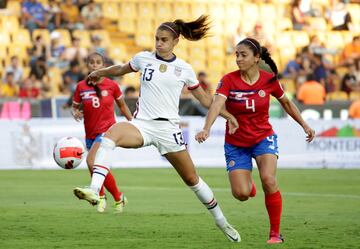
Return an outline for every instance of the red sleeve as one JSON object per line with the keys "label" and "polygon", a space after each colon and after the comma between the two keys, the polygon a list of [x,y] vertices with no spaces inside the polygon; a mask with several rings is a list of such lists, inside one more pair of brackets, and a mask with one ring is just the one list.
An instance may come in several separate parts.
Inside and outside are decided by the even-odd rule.
{"label": "red sleeve", "polygon": [[217,87],[216,92],[217,95],[221,95],[227,98],[229,96],[230,86],[230,82],[229,77],[224,76],[220,81]]}
{"label": "red sleeve", "polygon": [[274,82],[276,83],[270,83],[273,84],[273,88],[271,94],[273,96],[278,99],[282,98],[284,95],[284,91],[282,87],[280,82],[278,81]]}
{"label": "red sleeve", "polygon": [[80,91],[79,87],[80,89],[80,82],[79,82],[76,87],[73,97],[73,102],[78,103],[76,104],[80,104],[81,102]]}
{"label": "red sleeve", "polygon": [[113,80],[114,90],[113,95],[114,99],[119,99],[122,95],[122,93],[118,83],[114,81]]}

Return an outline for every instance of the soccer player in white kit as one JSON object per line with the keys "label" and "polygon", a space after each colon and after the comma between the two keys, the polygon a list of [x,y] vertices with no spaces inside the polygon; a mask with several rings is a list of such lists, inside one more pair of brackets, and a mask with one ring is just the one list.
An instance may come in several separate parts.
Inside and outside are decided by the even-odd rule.
{"label": "soccer player in white kit", "polygon": [[[75,188],[74,193],[78,198],[86,200],[92,204],[97,204],[99,200],[98,193],[110,168],[110,158],[109,153],[117,146],[125,148],[137,148],[152,145],[169,161],[184,181],[206,207],[214,218],[216,224],[231,242],[241,242],[240,234],[227,222],[210,188],[197,174],[194,165],[186,148],[180,127],[179,106],[179,101],[182,89],[185,84],[202,105],[209,107],[212,101],[212,97],[201,88],[191,65],[176,57],[173,50],[179,41],[180,34],[186,39],[194,41],[204,38],[209,30],[208,16],[201,16],[191,23],[178,20],[162,23],[157,29],[155,38],[156,52],[141,52],[135,55],[129,63],[124,65],[116,65],[92,72],[88,77],[90,83],[96,84],[101,77],[118,76],[133,72],[141,71],[141,85],[140,94],[134,118],[131,122],[120,122],[112,126],[106,133],[96,154],[92,179],[90,188]],[[221,115],[228,120],[232,133],[239,127],[235,118],[223,108]]]}

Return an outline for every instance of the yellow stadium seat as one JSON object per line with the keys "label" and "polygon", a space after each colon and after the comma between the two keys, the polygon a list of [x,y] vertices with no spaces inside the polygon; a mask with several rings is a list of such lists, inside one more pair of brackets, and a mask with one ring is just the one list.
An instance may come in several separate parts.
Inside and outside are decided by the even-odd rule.
{"label": "yellow stadium seat", "polygon": [[281,32],[280,34],[279,32],[275,38],[275,41],[278,48],[281,48],[286,46],[291,45],[293,44],[292,35],[292,33],[290,32]]}
{"label": "yellow stadium seat", "polygon": [[242,5],[242,9],[241,20],[245,20],[247,21],[243,21],[247,23],[246,25],[249,25],[251,26],[250,28],[251,30],[252,26],[250,24],[256,23],[258,19],[259,21],[259,13],[258,6],[254,3],[244,2]]}
{"label": "yellow stadium seat", "polygon": [[117,20],[119,17],[119,7],[118,3],[112,2],[110,2],[104,1],[102,5],[102,13],[103,17],[112,20]]}
{"label": "yellow stadium seat", "polygon": [[[0,68],[4,67],[3,66],[3,62],[4,58],[8,57],[7,56],[7,47],[3,45],[0,45]],[[1,73],[1,69],[0,71]]]}
{"label": "yellow stadium seat", "polygon": [[280,18],[276,19],[276,25],[278,32],[282,31],[291,30],[293,29],[293,24],[290,18],[282,17],[278,17]]}
{"label": "yellow stadium seat", "polygon": [[138,16],[137,11],[136,3],[135,2],[125,1],[123,2],[121,2],[120,7],[120,11],[119,9],[120,14],[120,18],[126,19],[127,18],[135,19]]}
{"label": "yellow stadium seat", "polygon": [[191,19],[190,7],[188,3],[184,2],[177,2],[172,4],[173,14],[173,19],[180,19],[187,20]]}
{"label": "yellow stadium seat", "polygon": [[10,11],[11,15],[13,15],[19,17],[21,14],[21,3],[18,1],[7,1],[7,5],[6,9]]}
{"label": "yellow stadium seat", "polygon": [[237,1],[232,3],[228,2],[225,3],[225,19],[227,23],[225,24],[229,25],[230,23],[234,23],[236,26],[236,28],[239,24],[241,17],[241,4]]}
{"label": "yellow stadium seat", "polygon": [[30,36],[30,32],[26,29],[19,29],[17,33],[13,33],[12,36],[12,40],[13,44],[20,44],[24,45],[28,47],[32,47],[33,44],[32,43]]}
{"label": "yellow stadium seat", "polygon": [[329,29],[328,28],[325,18],[321,17],[313,18],[315,17],[311,18],[310,19],[310,25],[313,30],[325,31]]}
{"label": "yellow stadium seat", "polygon": [[326,44],[328,48],[332,48],[336,49],[343,48],[345,44],[344,43],[343,39],[342,32],[338,31],[330,31],[326,33],[327,40],[326,38]]}
{"label": "yellow stadium seat", "polygon": [[2,24],[3,29],[8,31],[8,32],[12,34],[18,32],[19,28],[19,21],[17,17],[15,16],[5,16],[1,18]]}
{"label": "yellow stadium seat", "polygon": [[208,7],[208,12],[210,16],[211,17],[216,20],[217,20],[221,21],[225,19],[225,8],[224,4],[220,1],[217,1],[217,2],[209,4]]}
{"label": "yellow stadium seat", "polygon": [[192,59],[196,57],[196,58],[200,58],[205,60],[206,58],[206,52],[204,48],[202,47],[195,46],[191,46],[188,48],[189,56]]}
{"label": "yellow stadium seat", "polygon": [[9,33],[4,30],[3,30],[1,31],[0,32],[0,44],[2,45],[6,45],[10,44],[10,37]]}
{"label": "yellow stadium seat", "polygon": [[118,29],[123,32],[128,33],[135,33],[136,29],[136,23],[135,19],[131,19],[124,17],[120,17],[120,19],[118,21]]}
{"label": "yellow stadium seat", "polygon": [[18,56],[22,58],[28,57],[27,49],[26,46],[22,46],[19,44],[16,45],[12,44],[10,46],[9,44],[8,51],[8,55],[11,56],[17,55]]}
{"label": "yellow stadium seat", "polygon": [[114,59],[117,63],[123,63],[129,60],[130,58],[127,53],[125,45],[121,43],[117,44],[112,44],[109,48],[109,54],[110,58]]}
{"label": "yellow stadium seat", "polygon": [[207,4],[199,2],[195,2],[190,4],[190,8],[191,18],[194,19],[198,18],[200,16],[208,13],[208,9]]}
{"label": "yellow stadium seat", "polygon": [[261,17],[261,19],[270,20],[274,21],[275,20],[276,20],[278,16],[277,17],[277,12],[274,4],[259,4],[258,9],[259,7],[259,14]]}
{"label": "yellow stadium seat", "polygon": [[190,61],[189,61],[195,71],[195,72],[204,71],[205,71],[206,67],[206,61],[204,56],[204,58],[200,57],[189,57],[191,58]]}
{"label": "yellow stadium seat", "polygon": [[41,35],[45,43],[50,44],[50,35],[49,30],[45,29],[35,29],[32,34],[32,39],[35,40],[35,38],[39,35]]}
{"label": "yellow stadium seat", "polygon": [[327,94],[326,96],[326,100],[330,101],[332,100],[336,100],[334,101],[339,100],[337,101],[344,100],[348,100],[349,98],[347,93],[342,91],[335,91],[337,92],[332,92]]}
{"label": "yellow stadium seat", "polygon": [[140,31],[145,34],[153,34],[155,31],[155,27],[154,23],[152,19],[148,19],[143,18],[136,20],[136,31]]}
{"label": "yellow stadium seat", "polygon": [[293,31],[292,35],[293,41],[293,43],[296,48],[301,48],[306,46],[309,45],[309,37],[307,33],[308,32],[302,31]]}
{"label": "yellow stadium seat", "polygon": [[283,68],[286,66],[289,61],[295,59],[296,53],[296,48],[290,44],[289,44],[286,46],[279,47],[278,52],[280,63],[279,67]]}
{"label": "yellow stadium seat", "polygon": [[91,47],[90,32],[86,30],[74,30],[73,33],[73,37],[80,39],[80,46],[87,48]]}
{"label": "yellow stadium seat", "polygon": [[221,58],[209,58],[208,56],[207,63],[207,72],[215,72],[221,74],[223,74],[225,70],[225,61],[224,57],[220,59]]}
{"label": "yellow stadium seat", "polygon": [[340,33],[342,33],[344,44],[345,45],[352,42],[353,36],[354,35],[353,32],[349,31],[343,31]]}
{"label": "yellow stadium seat", "polygon": [[23,77],[24,79],[29,77],[31,69],[29,66],[24,66],[23,69]]}
{"label": "yellow stadium seat", "polygon": [[182,59],[188,62],[189,56],[188,56],[189,54],[187,49],[185,48],[179,47],[181,46],[176,46],[174,50],[174,53],[177,57]]}
{"label": "yellow stadium seat", "polygon": [[229,55],[225,57],[225,70],[226,72],[230,72],[234,71],[238,69],[238,67],[236,63],[236,57],[233,55]]}
{"label": "yellow stadium seat", "polygon": [[71,46],[71,36],[69,30],[65,29],[57,29],[53,31],[59,32],[61,36],[60,41],[60,42],[63,46],[67,47]]}
{"label": "yellow stadium seat", "polygon": [[138,89],[140,86],[140,74],[138,73],[131,73],[127,74],[122,77],[124,77],[123,79],[124,85],[128,86],[132,86]]}
{"label": "yellow stadium seat", "polygon": [[135,35],[135,41],[136,45],[140,46],[144,48],[151,49],[153,49],[154,45],[154,42],[153,35],[147,34],[145,34],[141,32],[137,32]]}
{"label": "yellow stadium seat", "polygon": [[62,73],[60,69],[56,67],[51,67],[48,71],[48,76],[51,80],[51,95],[54,96],[59,95],[60,91],[60,88],[63,84]]}
{"label": "yellow stadium seat", "polygon": [[145,2],[138,5],[138,16],[140,19],[145,18],[149,19],[150,18],[154,18],[155,16],[155,9],[153,4]]}
{"label": "yellow stadium seat", "polygon": [[95,30],[91,31],[90,35],[96,35],[100,37],[101,39],[101,46],[107,47],[111,45],[111,41],[109,33],[107,30]]}
{"label": "yellow stadium seat", "polygon": [[157,2],[155,5],[155,14],[156,18],[160,18],[164,20],[171,21],[172,21],[173,17],[172,7],[171,3],[161,2]]}
{"label": "yellow stadium seat", "polygon": [[347,9],[350,13],[352,20],[352,21],[355,25],[356,23],[359,24],[360,22],[360,5],[355,3],[351,4],[347,4],[346,7]]}
{"label": "yellow stadium seat", "polygon": [[350,97],[349,95],[350,100],[360,100],[360,92],[350,92]]}
{"label": "yellow stadium seat", "polygon": [[280,80],[280,82],[286,92],[289,92],[293,94],[296,92],[296,84],[294,80],[292,79],[288,79],[284,78]]}

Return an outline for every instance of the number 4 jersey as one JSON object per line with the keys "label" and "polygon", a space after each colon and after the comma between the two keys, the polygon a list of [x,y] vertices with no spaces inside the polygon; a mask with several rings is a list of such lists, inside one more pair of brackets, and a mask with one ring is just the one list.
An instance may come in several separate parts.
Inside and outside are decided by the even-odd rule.
{"label": "number 4 jersey", "polygon": [[120,89],[118,84],[114,81],[107,78],[104,78],[102,82],[98,84],[101,91],[101,98],[97,97],[95,90],[93,86],[89,86],[84,80],[79,82],[74,93],[73,100],[75,104],[83,104],[84,124],[85,128],[86,138],[91,139],[95,139],[97,135],[107,131],[115,122],[116,124],[114,109],[114,100],[122,98],[122,93]]}
{"label": "number 4 jersey", "polygon": [[225,141],[230,144],[242,147],[251,147],[274,133],[271,125],[269,122],[269,111],[270,95],[271,95],[278,99],[282,98],[284,96],[284,92],[278,80],[270,82],[270,80],[273,76],[273,74],[260,70],[260,77],[254,84],[250,85],[243,81],[240,76],[240,71],[238,70],[225,75],[221,80],[215,93],[226,98],[226,108],[230,113],[236,117],[239,124],[239,128],[234,135],[230,135],[228,132],[228,124],[226,127],[226,132]]}

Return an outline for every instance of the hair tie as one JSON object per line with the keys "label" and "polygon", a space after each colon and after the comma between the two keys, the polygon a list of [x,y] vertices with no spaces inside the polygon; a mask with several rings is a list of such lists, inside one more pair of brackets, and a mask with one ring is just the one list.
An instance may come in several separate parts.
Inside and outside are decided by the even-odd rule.
{"label": "hair tie", "polygon": [[179,35],[173,28],[166,24],[162,24],[161,26],[164,26],[172,31],[176,36],[177,37],[179,37]]}

